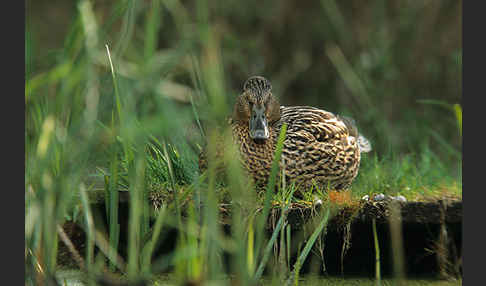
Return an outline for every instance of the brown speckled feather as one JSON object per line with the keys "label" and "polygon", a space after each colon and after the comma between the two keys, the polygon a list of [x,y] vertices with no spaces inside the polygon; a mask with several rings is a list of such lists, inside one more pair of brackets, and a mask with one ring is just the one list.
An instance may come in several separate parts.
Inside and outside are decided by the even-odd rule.
{"label": "brown speckled feather", "polygon": [[258,144],[248,137],[248,126],[235,123],[232,126],[234,140],[239,146],[242,163],[253,178],[261,185],[266,184],[269,176],[274,155],[276,143],[282,124],[287,123],[288,127],[280,164],[281,169],[285,164],[285,176],[287,181],[294,182],[300,187],[309,188],[315,184],[321,188],[342,189],[348,188],[357,174],[360,158],[356,137],[350,136],[347,126],[333,114],[316,108],[303,106],[296,106],[292,107],[281,107],[281,119],[272,126],[270,133],[271,138],[263,144]]}

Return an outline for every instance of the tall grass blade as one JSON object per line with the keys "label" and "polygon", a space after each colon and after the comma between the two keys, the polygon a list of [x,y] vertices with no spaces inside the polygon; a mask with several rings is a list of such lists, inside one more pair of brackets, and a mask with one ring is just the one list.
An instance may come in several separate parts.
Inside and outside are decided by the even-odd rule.
{"label": "tall grass blade", "polygon": [[[279,219],[270,239],[267,244],[263,252],[263,256],[260,262],[256,272],[254,276],[254,281],[258,281],[261,277],[270,255],[277,238],[283,226],[284,226],[287,215],[288,210],[291,205],[291,201],[295,188],[292,188],[291,194],[290,194],[288,202],[285,206],[282,211]],[[284,130],[281,134],[285,132]]]}
{"label": "tall grass blade", "polygon": [[340,76],[352,92],[353,95],[363,103],[364,107],[368,107],[372,106],[366,87],[363,82],[355,71],[354,71],[352,66],[346,58],[342,51],[336,44],[331,44],[326,47],[325,51],[330,60],[337,70]]}
{"label": "tall grass blade", "polygon": [[290,266],[290,262],[291,246],[291,226],[289,223],[286,228],[286,246],[287,254],[286,252],[287,258],[287,265]]}
{"label": "tall grass blade", "polygon": [[86,124],[83,129],[84,135],[90,138],[94,130],[93,126],[98,117],[98,107],[100,94],[99,93],[99,80],[97,72],[94,66],[96,60],[98,41],[98,27],[94,11],[92,6],[91,1],[84,0],[78,2],[78,7],[85,36],[85,46],[87,53],[87,57],[89,64],[86,70],[86,75],[87,79],[86,83],[87,89],[85,97],[85,103],[86,107],[84,110],[84,117]]}
{"label": "tall grass blade", "polygon": [[271,202],[272,197],[274,193],[277,180],[276,178],[279,171],[279,164],[287,129],[287,125],[288,124],[284,123],[281,128],[279,136],[277,143],[274,157],[268,183],[266,187],[265,196],[263,206],[262,216],[260,218],[258,226],[258,238],[257,243],[256,253],[259,253],[261,245],[263,238],[265,225],[267,222],[268,215],[270,210]]}
{"label": "tall grass blade", "polygon": [[[118,221],[118,206],[119,202],[118,189],[118,171],[119,167],[118,160],[118,155],[115,148],[113,148],[112,153],[111,167],[110,169],[111,175],[109,179],[108,202],[109,200],[108,210],[109,208],[109,243],[111,247],[109,256],[113,262],[118,247],[120,230],[120,225]],[[113,271],[115,270],[115,265],[110,262],[110,270]]]}
{"label": "tall grass blade", "polygon": [[346,23],[345,18],[339,8],[335,0],[321,0],[321,5],[323,9],[333,28],[336,32],[337,37],[344,43],[348,45],[349,39],[349,29]]}
{"label": "tall grass blade", "polygon": [[110,65],[111,72],[113,85],[114,89],[115,99],[115,104],[117,112],[119,123],[123,122],[121,107],[121,103],[117,80],[113,63],[111,57],[110,50],[108,44],[105,45],[105,46],[107,53],[108,58]]}
{"label": "tall grass blade", "polygon": [[287,279],[286,284],[287,285],[297,284],[300,270],[309,253],[320,234],[323,230],[327,224],[329,219],[330,213],[330,208],[327,208],[324,215],[321,220],[318,226],[314,231],[307,242],[298,258],[293,267],[293,270],[289,278]]}
{"label": "tall grass blade", "polygon": [[81,270],[86,270],[85,268],[86,264],[84,260],[75,247],[71,240],[65,232],[61,225],[57,224],[57,232],[61,240],[68,249],[71,254],[71,255],[78,265]]}
{"label": "tall grass blade", "polygon": [[139,157],[139,154],[135,160],[135,165],[131,167],[130,174],[129,173],[130,179],[133,183],[130,187],[130,203],[128,232],[128,255],[127,274],[130,279],[136,278],[139,273],[140,250],[141,238],[143,234],[141,230],[142,209],[144,189],[145,165],[144,158]]}
{"label": "tall grass blade", "polygon": [[150,274],[151,260],[152,256],[163,226],[166,217],[167,207],[164,203],[159,211],[155,222],[153,227],[151,240],[146,243],[142,252],[143,256],[142,257],[142,272],[146,275]]}
{"label": "tall grass blade", "polygon": [[457,104],[454,104],[453,106],[457,122],[458,126],[459,132],[462,138],[462,109],[461,105]]}
{"label": "tall grass blade", "polygon": [[169,173],[170,183],[172,190],[174,193],[174,204],[176,212],[177,219],[177,223],[180,230],[182,230],[182,223],[180,206],[179,197],[179,193],[176,188],[176,181],[175,177],[171,158],[168,153],[167,148],[167,143],[163,142],[162,146]]}
{"label": "tall grass blade", "polygon": [[254,267],[254,226],[253,224],[254,220],[254,216],[252,216],[251,218],[250,216],[250,221],[248,226],[247,253],[247,259],[248,271],[249,275],[253,276],[255,271]]}
{"label": "tall grass blade", "polygon": [[274,193],[277,180],[276,180],[279,169],[279,164],[287,129],[287,125],[288,124],[284,123],[281,128],[278,140],[277,142],[275,154],[269,178],[269,182],[266,188],[264,205],[263,214],[263,218],[266,219],[270,209],[270,205],[273,192]]}
{"label": "tall grass blade", "polygon": [[64,79],[68,76],[72,74],[69,73],[72,72],[72,64],[69,62],[64,62],[55,66],[48,71],[39,73],[34,76],[30,77],[26,80],[25,89],[25,102],[26,104],[30,102],[30,99],[33,93],[39,89],[44,86],[51,85],[60,81]]}
{"label": "tall grass blade", "polygon": [[[109,205],[109,243],[111,247],[109,255],[111,261],[115,261],[115,253],[118,249],[120,226],[118,220],[118,206],[119,202],[118,195],[118,178],[119,166],[117,146],[115,141],[112,146],[112,151],[109,184],[108,197]],[[117,80],[115,74],[115,72],[108,45],[105,44],[108,58],[110,65],[112,78],[115,94],[115,102],[118,118],[118,123],[113,116],[112,112],[112,124],[111,128],[113,133],[117,135],[117,126],[122,124],[121,104],[119,96]],[[110,268],[113,272],[116,266],[110,261]]]}
{"label": "tall grass blade", "polygon": [[120,33],[120,35],[115,48],[115,57],[119,59],[122,57],[133,35],[134,31],[137,13],[137,9],[140,1],[132,0],[125,0],[127,6],[125,15],[124,16]]}
{"label": "tall grass blade", "polygon": [[94,259],[95,233],[95,228],[92,214],[91,209],[89,202],[87,193],[84,184],[80,184],[79,191],[83,208],[84,217],[84,221],[86,236],[86,257],[85,255],[86,268],[89,274],[91,272]]}
{"label": "tall grass blade", "polygon": [[192,108],[193,113],[197,124],[202,136],[206,138],[205,133],[200,122],[199,116],[197,110],[195,106],[194,100],[192,95],[191,94],[190,100]]}
{"label": "tall grass blade", "polygon": [[381,267],[380,254],[380,250],[376,226],[376,220],[374,217],[372,220],[372,228],[374,240],[375,254],[375,278],[376,284],[377,286],[381,286]]}
{"label": "tall grass blade", "polygon": [[144,57],[146,64],[151,59],[155,52],[157,48],[158,42],[158,34],[160,25],[162,21],[161,16],[162,15],[161,10],[161,0],[152,0],[146,19],[145,31],[144,44]]}
{"label": "tall grass blade", "polygon": [[396,281],[396,285],[404,285],[405,273],[405,260],[403,240],[402,224],[401,215],[401,206],[396,202],[392,202],[390,209],[390,215],[389,219],[391,244],[393,259],[393,267]]}
{"label": "tall grass blade", "polygon": [[116,254],[112,261],[111,259],[113,258],[108,255],[113,252],[112,251],[110,246],[109,243],[101,232],[95,229],[93,229],[94,233],[94,240],[96,245],[100,250],[116,267],[119,271],[124,272],[125,272],[127,267],[125,262],[123,258],[115,251]]}
{"label": "tall grass blade", "polygon": [[[218,255],[221,253],[216,240],[220,232],[218,220],[218,200],[216,196],[217,189],[216,186],[216,171],[217,165],[215,161],[217,157],[216,155],[215,144],[209,144],[209,158],[213,158],[208,163],[208,184],[207,191],[203,198],[203,223],[201,233],[201,254],[204,258],[204,268],[209,280],[210,279],[215,279],[220,272],[219,270]],[[217,142],[218,135],[214,129],[209,135],[209,142]]]}

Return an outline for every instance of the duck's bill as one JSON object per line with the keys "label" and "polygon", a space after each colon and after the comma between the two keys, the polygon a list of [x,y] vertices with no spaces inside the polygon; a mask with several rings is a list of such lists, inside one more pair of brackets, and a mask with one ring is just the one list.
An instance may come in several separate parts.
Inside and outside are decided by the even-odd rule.
{"label": "duck's bill", "polygon": [[268,139],[270,134],[269,133],[268,122],[266,116],[265,116],[263,108],[261,109],[254,108],[252,112],[252,115],[250,119],[249,125],[250,133],[250,137],[255,140],[263,140]]}
{"label": "duck's bill", "polygon": [[264,140],[269,138],[269,133],[267,129],[263,130],[255,130],[252,132],[250,132],[250,135],[252,139],[259,140]]}

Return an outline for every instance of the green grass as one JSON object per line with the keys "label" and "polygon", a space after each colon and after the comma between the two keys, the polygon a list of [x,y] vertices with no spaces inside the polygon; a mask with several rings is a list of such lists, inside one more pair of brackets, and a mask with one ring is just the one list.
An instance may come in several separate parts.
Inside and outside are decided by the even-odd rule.
{"label": "green grass", "polygon": [[353,193],[356,197],[381,193],[394,196],[401,195],[412,201],[422,200],[429,198],[439,197],[439,195],[462,198],[462,190],[460,173],[450,171],[448,163],[444,162],[425,145],[420,152],[412,154],[393,154],[389,156],[381,157],[375,153],[363,154],[359,174],[352,187]]}
{"label": "green grass", "polygon": [[[360,278],[343,278],[333,277],[311,276],[300,279],[299,284],[304,286],[323,285],[346,285],[357,286],[361,285],[370,286],[374,286],[376,282],[372,279]],[[449,286],[462,285],[462,280],[453,281],[421,279],[408,279],[405,285],[416,286]],[[68,283],[78,283],[82,281],[82,275],[77,271],[61,271],[57,274],[59,278]],[[153,285],[162,286],[166,286],[179,285],[172,274],[160,275],[153,278]],[[395,281],[391,279],[382,279],[382,285],[386,286],[391,285],[395,285]],[[262,281],[267,285],[272,285],[277,283],[271,280],[265,279]],[[219,281],[222,284],[229,283],[232,278],[224,278]]]}
{"label": "green grass", "polygon": [[[294,186],[282,186],[275,195],[272,191],[278,169],[275,163],[267,190],[258,194],[247,181],[238,165],[225,121],[239,88],[232,84],[231,65],[239,64],[232,70],[246,77],[256,73],[243,55],[258,49],[258,41],[251,43],[242,31],[241,37],[224,33],[214,19],[215,9],[208,1],[198,1],[195,6],[188,7],[176,1],[122,1],[104,14],[93,1],[80,0],[73,7],[75,12],[62,45],[48,59],[39,56],[32,22],[27,21],[26,39],[25,126],[25,255],[26,285],[36,285],[59,268],[57,227],[70,220],[79,224],[86,234],[86,249],[82,256],[89,279],[106,270],[120,274],[129,279],[141,278],[154,279],[163,270],[170,269],[175,284],[187,281],[218,282],[225,279],[225,266],[229,267],[233,279],[244,285],[254,285],[263,279],[284,280],[291,284],[312,285],[312,281],[299,282],[299,269],[325,230],[328,219],[334,214],[334,206],[325,207],[308,225],[314,231],[300,235],[307,241],[299,246],[299,258],[294,265],[290,264],[291,245],[296,244],[285,214],[290,202],[307,203],[329,195],[323,190],[308,190],[301,199],[293,197]],[[395,68],[396,60],[391,52],[385,59],[375,59],[376,69],[367,71],[345,56],[338,39],[336,46],[327,45],[324,53],[353,94],[354,106],[366,107],[369,112],[361,116],[363,134],[377,141],[375,151],[363,155],[360,172],[351,190],[353,198],[358,199],[366,194],[383,193],[393,195],[401,194],[412,201],[449,195],[462,198],[461,151],[455,143],[462,134],[462,111],[459,105],[422,104],[430,113],[442,108],[450,116],[440,128],[414,127],[407,137],[400,138],[379,109],[389,86],[375,77]],[[198,166],[198,155],[208,140],[209,159],[215,157],[216,140],[224,140],[229,151],[224,159],[228,175],[225,180],[219,177],[215,160],[210,160],[208,171],[201,175]],[[338,38],[348,39],[349,28],[335,3],[322,1],[322,15],[327,15]],[[172,226],[178,230],[177,244],[173,253],[160,257],[155,255],[156,246]],[[121,231],[118,204],[121,193],[128,194],[129,211],[128,229]],[[270,237],[266,236],[266,220],[277,207],[283,211]],[[230,210],[231,235],[223,232],[219,208]],[[91,208],[94,201],[105,203],[107,221],[101,221]],[[285,86],[285,80],[298,75],[275,74],[275,90]],[[121,233],[128,233],[126,249],[120,249]],[[223,252],[232,254],[228,266],[222,262]],[[408,108],[406,116],[424,117]],[[310,96],[298,104],[311,104],[315,98]],[[262,275],[264,269],[270,270],[270,277]],[[241,23],[250,27],[251,18]],[[301,89],[312,94],[314,88]],[[449,129],[457,130],[452,138]],[[273,252],[277,244],[282,251]]]}

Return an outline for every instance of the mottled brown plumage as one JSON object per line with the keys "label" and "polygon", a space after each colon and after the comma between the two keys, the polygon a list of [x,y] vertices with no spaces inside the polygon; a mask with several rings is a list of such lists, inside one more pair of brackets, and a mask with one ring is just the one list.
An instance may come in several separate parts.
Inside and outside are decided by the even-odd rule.
{"label": "mottled brown plumage", "polygon": [[241,163],[250,176],[258,185],[263,186],[267,183],[275,151],[278,136],[283,122],[288,125],[279,168],[284,168],[285,178],[289,183],[294,182],[301,188],[308,188],[315,185],[320,188],[340,190],[349,188],[358,172],[361,152],[368,152],[371,148],[368,141],[359,134],[353,120],[349,118],[337,116],[330,112],[307,106],[297,106],[287,107],[281,106],[271,92],[271,83],[263,77],[250,77],[244,85],[243,92],[236,101],[232,118],[230,122],[234,141],[239,150]]}

